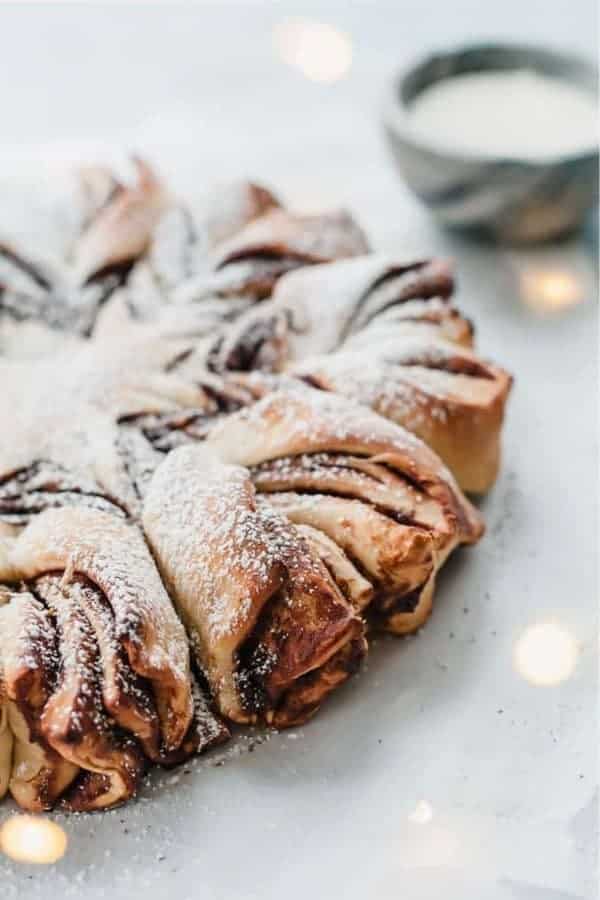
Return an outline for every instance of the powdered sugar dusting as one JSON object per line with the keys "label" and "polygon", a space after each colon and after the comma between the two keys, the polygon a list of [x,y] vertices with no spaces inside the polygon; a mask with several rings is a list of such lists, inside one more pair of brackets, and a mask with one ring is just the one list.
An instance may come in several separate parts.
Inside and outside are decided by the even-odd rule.
{"label": "powdered sugar dusting", "polygon": [[[38,672],[50,697],[44,723],[59,753],[96,772],[112,771],[106,788],[117,800],[135,792],[142,766],[138,741],[150,758],[169,762],[227,739],[228,732],[190,671],[189,642],[220,709],[237,721],[249,721],[260,710],[268,721],[283,722],[281,694],[295,682],[287,725],[308,715],[328,691],[353,671],[363,651],[362,624],[349,603],[348,577],[358,581],[380,624],[400,631],[428,612],[434,572],[456,542],[476,538],[473,514],[445,467],[416,436],[434,424],[450,435],[452,403],[471,403],[476,410],[508,388],[505,375],[454,344],[470,345],[471,327],[447,302],[453,282],[447,265],[436,260],[404,264],[373,255],[326,266],[322,262],[366,253],[364,234],[345,212],[301,217],[281,209],[270,192],[246,182],[231,187],[194,214],[173,201],[149,167],[137,161],[137,185],[104,178],[85,179],[89,196],[61,251],[51,260],[0,247],[0,274],[8,286],[0,298],[3,316],[33,318],[86,337],[99,325],[92,340],[72,339],[69,354],[26,363],[0,362],[0,414],[11,423],[11,440],[0,447],[0,519],[25,531],[2,544],[3,569],[11,579],[25,578],[32,593],[3,592],[0,602],[0,655],[7,688],[11,671]],[[285,376],[220,377],[229,371],[279,372],[297,356],[302,358]],[[77,780],[79,802],[101,782]],[[162,580],[138,524],[145,503],[143,524],[162,574]],[[205,448],[186,447],[160,458],[179,442],[207,441]],[[308,349],[332,354],[306,360]],[[170,603],[167,585],[190,635]],[[68,732],[78,751],[61,742]]]}
{"label": "powdered sugar dusting", "polygon": [[132,666],[137,672],[153,681],[156,690],[161,692],[168,688],[171,708],[165,711],[163,728],[167,734],[176,726],[176,717],[190,718],[191,700],[189,684],[189,653],[184,630],[175,613],[142,537],[137,529],[108,514],[82,509],[67,509],[41,513],[19,537],[12,548],[12,562],[15,570],[24,578],[32,578],[49,571],[71,567],[74,572],[83,574],[103,591],[114,613],[116,636],[126,649]]}

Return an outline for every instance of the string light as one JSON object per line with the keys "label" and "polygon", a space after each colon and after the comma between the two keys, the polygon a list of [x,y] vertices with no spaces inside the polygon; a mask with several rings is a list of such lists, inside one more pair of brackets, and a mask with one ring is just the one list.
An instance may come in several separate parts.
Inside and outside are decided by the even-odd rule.
{"label": "string light", "polygon": [[24,815],[15,815],[4,822],[0,829],[0,849],[13,860],[24,863],[41,864],[53,864],[64,856],[67,846],[67,836],[64,830],[56,823],[47,819]]}
{"label": "string light", "polygon": [[289,20],[278,24],[274,28],[274,42],[277,53],[284,62],[293,67],[298,69],[309,79],[320,82],[334,82],[344,77],[349,71],[352,61],[352,45],[350,37],[328,24],[303,20]]}
{"label": "string light", "polygon": [[532,625],[525,630],[515,645],[514,658],[515,668],[524,679],[536,686],[551,686],[559,684],[571,676],[576,666],[578,653],[578,646],[576,640],[568,630],[557,624],[549,622]]}

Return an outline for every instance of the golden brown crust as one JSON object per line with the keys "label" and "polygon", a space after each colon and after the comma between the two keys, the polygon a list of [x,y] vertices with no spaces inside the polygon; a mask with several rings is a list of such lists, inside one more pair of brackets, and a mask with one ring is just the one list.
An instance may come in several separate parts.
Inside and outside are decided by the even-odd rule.
{"label": "golden brown crust", "polygon": [[31,593],[24,592],[12,595],[0,609],[0,651],[7,702],[7,716],[14,739],[14,746],[9,787],[12,795],[20,806],[30,811],[39,811],[51,808],[77,776],[79,770],[77,765],[65,759],[50,746],[43,734],[41,721],[44,708],[53,691],[57,676],[58,660],[54,628],[47,611]]}
{"label": "golden brown crust", "polygon": [[504,370],[484,362],[469,351],[453,347],[439,340],[408,339],[402,342],[392,338],[357,352],[350,350],[308,360],[298,365],[292,372],[322,390],[333,391],[369,406],[380,414],[413,432],[438,454],[454,474],[463,490],[478,493],[487,491],[495,481],[500,460],[500,440],[505,408],[512,380]]}
{"label": "golden brown crust", "polygon": [[143,524],[158,565],[189,631],[196,654],[222,713],[238,722],[264,720],[280,727],[301,721],[314,711],[323,697],[348,676],[363,640],[357,613],[363,612],[374,626],[405,634],[423,623],[431,608],[436,573],[457,544],[475,542],[482,532],[482,521],[436,456],[415,437],[373,413],[335,396],[302,387],[268,395],[251,407],[228,417],[210,433],[203,448],[186,447],[172,453],[155,473],[145,503]]}
{"label": "golden brown crust", "polygon": [[75,247],[73,263],[79,283],[86,283],[115,270],[121,270],[132,264],[148,248],[154,231],[169,202],[166,188],[147,163],[140,159],[134,159],[138,181],[132,186],[119,185],[106,204],[88,226]]}
{"label": "golden brown crust", "polygon": [[[440,259],[403,264],[376,253],[366,256],[310,267],[288,274],[279,281],[271,301],[242,315],[231,335],[228,359],[234,363],[244,357],[243,348],[261,339],[259,352],[253,351],[249,358],[267,361],[263,368],[271,372],[283,371],[323,390],[335,391],[367,405],[417,434],[442,457],[457,477],[463,489],[482,493],[494,483],[499,463],[500,434],[511,378],[504,370],[483,361],[472,352],[472,327],[449,303],[453,282],[450,266]],[[222,368],[233,367],[224,362]]]}
{"label": "golden brown crust", "polygon": [[217,269],[240,259],[268,254],[291,257],[307,264],[354,256],[366,250],[366,238],[349,214],[342,210],[315,215],[299,215],[280,209],[273,209],[247,226],[227,242],[217,247],[214,262]]}
{"label": "golden brown crust", "polygon": [[397,319],[394,324],[394,334],[409,333],[422,322],[435,327],[442,337],[468,342],[471,336],[470,326],[462,318],[460,328],[456,323],[456,313],[448,302],[454,284],[451,267],[444,260],[429,260],[410,262],[397,261],[381,254],[375,253],[324,265],[303,269],[285,276],[278,284],[273,296],[272,306],[274,311],[284,313],[289,322],[288,361],[295,361],[310,355],[332,352],[388,312],[393,312]]}
{"label": "golden brown crust", "polygon": [[[50,585],[54,605],[67,599],[76,609],[78,615],[85,618],[84,628],[93,636],[87,640],[94,641],[93,664],[98,674],[98,691],[101,696],[102,707],[120,728],[135,735],[147,756],[156,762],[161,760],[161,743],[160,724],[149,684],[130,667],[124,646],[118,639],[114,613],[104,594],[87,580],[73,575],[68,584],[63,584],[59,593],[54,585]],[[40,596],[49,576],[44,576],[35,583],[35,588]],[[50,599],[46,596],[47,603],[51,605]]]}
{"label": "golden brown crust", "polygon": [[10,726],[8,712],[9,708],[8,701],[3,683],[0,683],[0,800],[4,797],[8,789],[12,765],[13,745],[13,735]]}
{"label": "golden brown crust", "polygon": [[269,724],[278,729],[291,727],[302,724],[317,711],[325,698],[344,683],[359,670],[368,649],[367,640],[360,632],[353,640],[349,641],[320,668],[309,672],[299,678],[284,695],[284,700],[268,717]]}
{"label": "golden brown crust", "polygon": [[320,558],[330,572],[335,582],[357,612],[361,612],[369,605],[373,598],[374,590],[373,586],[361,573],[335,541],[328,536],[325,532],[301,522],[297,527],[299,532],[303,535],[313,548],[313,552]]}
{"label": "golden brown crust", "polygon": [[[474,543],[484,530],[480,515],[466,499],[439,459],[413,435],[375,414],[340,397],[304,388],[267,395],[253,406],[229,417],[209,435],[206,445],[223,459],[248,466],[257,489],[263,493],[266,501],[297,526],[312,529],[334,544],[372,588],[367,614],[376,625],[404,633],[422,624],[431,606],[435,575],[453,549],[461,543]],[[333,559],[326,545],[323,560],[333,574],[340,573],[340,586],[348,582],[348,570]]]}
{"label": "golden brown crust", "polygon": [[[190,447],[173,452],[155,474],[144,506],[144,527],[160,569],[190,633],[194,650],[222,713],[238,722],[272,720],[276,709],[278,723],[284,722],[286,702],[297,681],[309,672],[318,671],[362,631],[362,625],[322,564],[299,533],[273,510],[258,504],[248,473],[240,467],[225,465],[202,448]],[[313,687],[312,710],[319,687]]]}
{"label": "golden brown crust", "polygon": [[462,541],[475,542],[484,530],[481,517],[461,493],[452,476],[434,452],[412,434],[380,416],[337,395],[307,389],[291,390],[268,395],[258,403],[231,416],[212,431],[207,440],[208,445],[225,461],[250,466],[282,457],[323,452],[345,452],[377,460],[403,475],[406,480],[417,485],[428,496],[437,501],[448,514],[457,520]]}
{"label": "golden brown crust", "polygon": [[282,209],[274,209],[249,224],[230,239],[215,248],[212,259],[214,274],[206,282],[205,291],[222,296],[250,296],[257,300],[268,297],[281,276],[297,268],[365,253],[368,248],[364,235],[348,213],[339,211],[317,215],[298,215]]}
{"label": "golden brown crust", "polygon": [[189,682],[189,655],[184,631],[177,618],[140,534],[134,527],[109,514],[83,509],[48,510],[39,515],[17,539],[12,551],[13,576],[29,579],[54,571],[67,571],[84,576],[101,590],[114,614],[116,639],[123,648],[133,670],[151,683],[161,725],[161,733],[167,750],[177,747],[191,723],[192,703]]}
{"label": "golden brown crust", "polygon": [[[113,806],[135,795],[144,767],[144,759],[137,742],[130,738],[120,738],[111,723],[102,701],[102,676],[99,650],[95,632],[86,615],[79,595],[89,590],[86,584],[76,577],[67,584],[61,584],[61,575],[47,575],[35,580],[33,587],[51,613],[56,624],[57,652],[60,663],[56,678],[56,687],[45,704],[40,719],[40,733],[60,757],[83,770],[71,793],[64,800],[69,807],[71,795],[74,809],[97,809]],[[90,789],[89,780],[94,783],[94,790]],[[89,773],[102,777],[93,778]]]}
{"label": "golden brown crust", "polygon": [[[170,455],[153,477],[143,513],[146,535],[193,644],[195,656],[221,712],[236,722],[260,722],[285,727],[303,722],[356,670],[366,651],[365,627],[408,633],[421,626],[431,611],[437,573],[454,548],[479,540],[483,523],[436,452],[468,490],[485,491],[497,474],[500,429],[511,377],[473,354],[471,324],[452,307],[453,273],[444,260],[401,261],[368,254],[365,237],[347,213],[301,216],[283,210],[270,192],[248,182],[237,185],[193,221],[146,165],[138,161],[138,182],[127,188],[99,169],[82,176],[89,212],[64,256],[69,279],[46,264],[0,245],[0,295],[14,305],[11,316],[57,306],[52,325],[94,338],[72,342],[69,357],[32,365],[1,364],[1,409],[14,437],[0,449],[0,520],[16,532],[0,539],[0,579],[13,585],[0,599],[0,797],[9,781],[13,796],[28,809],[47,809],[62,799],[72,810],[105,809],[134,795],[148,760],[170,765],[229,736],[191,675],[187,638],[136,525],[158,456],[178,443],[206,440],[205,448],[186,447]],[[59,309],[52,297],[71,280],[82,302]],[[263,376],[233,375],[259,369]],[[2,284],[5,270],[17,281]]]}
{"label": "golden brown crust", "polygon": [[148,759],[170,766],[227,739],[229,731],[215,718],[206,699],[191,677],[188,642],[139,530],[112,515],[86,510],[58,510],[40,514],[20,535],[4,538],[0,563],[0,581],[27,580],[31,592],[8,594],[8,602],[0,607],[0,654],[10,725],[15,737],[15,761],[10,786],[14,797],[27,809],[49,809],[60,800],[74,810],[106,808],[122,802],[135,794]]}

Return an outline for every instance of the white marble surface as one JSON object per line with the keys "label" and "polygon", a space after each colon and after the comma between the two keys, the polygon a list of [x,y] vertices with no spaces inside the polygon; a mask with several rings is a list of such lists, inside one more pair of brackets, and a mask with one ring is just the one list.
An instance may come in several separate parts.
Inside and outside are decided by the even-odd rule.
{"label": "white marble surface", "polygon": [[[435,614],[422,635],[406,641],[378,640],[365,673],[333,699],[311,724],[214,767],[202,760],[189,771],[159,777],[136,804],[110,814],[59,820],[70,836],[67,856],[53,869],[19,868],[0,856],[0,896],[5,900],[66,897],[229,900],[322,899],[339,894],[351,900],[591,900],[596,894],[597,797],[596,464],[596,277],[587,246],[577,242],[526,253],[478,245],[439,231],[401,185],[392,168],[380,135],[377,106],[387,74],[407,58],[432,47],[481,36],[536,40],[594,54],[594,5],[586,0],[478,2],[325,2],[317,4],[239,3],[90,6],[7,4],[0,8],[4,82],[1,157],[6,172],[40,165],[49,171],[64,158],[116,147],[148,151],[182,190],[196,191],[212,180],[245,173],[273,184],[292,203],[308,208],[343,203],[355,210],[378,246],[400,253],[453,255],[460,275],[459,305],[477,321],[480,347],[517,374],[506,428],[504,473],[484,506],[490,529],[480,546],[453,559],[440,581]],[[281,62],[272,49],[272,26],[298,11],[331,23],[352,36],[354,63],[347,77],[334,84],[315,84]],[[533,687],[514,670],[514,644],[528,625],[553,619],[574,636],[579,651],[573,676],[556,687]],[[523,278],[542,271],[572,276],[584,300],[566,311],[542,314],[524,303]],[[419,825],[410,814],[426,810],[431,806],[431,820]],[[0,821],[14,811],[5,805]]]}

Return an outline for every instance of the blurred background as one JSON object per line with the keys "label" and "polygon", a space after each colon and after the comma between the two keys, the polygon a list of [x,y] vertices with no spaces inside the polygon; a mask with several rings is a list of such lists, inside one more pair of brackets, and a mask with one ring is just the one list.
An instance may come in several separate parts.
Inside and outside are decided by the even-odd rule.
{"label": "blurred background", "polygon": [[380,126],[380,108],[387,81],[397,68],[433,49],[486,39],[541,43],[596,57],[596,5],[594,0],[504,0],[500,3],[482,3],[478,0],[324,0],[294,3],[287,0],[218,0],[195,3],[80,3],[6,3],[1,6],[3,93],[1,157],[15,168],[33,157],[49,165],[76,154],[92,154],[106,145],[138,149],[151,156],[183,190],[198,189],[217,178],[246,175],[272,182],[294,202],[307,206],[344,203],[360,208],[368,226],[381,226],[381,209],[385,207],[390,239],[417,242],[422,212],[403,188],[390,165]]}
{"label": "blurred background", "polygon": [[[483,248],[473,256],[459,236],[441,233],[395,172],[381,129],[382,99],[394,72],[431,50],[482,40],[532,42],[596,58],[596,5],[594,0],[508,0],[493,4],[470,0],[442,3],[431,0],[326,0],[298,3],[281,0],[221,0],[193,3],[80,3],[8,3],[0,5],[4,89],[0,165],[14,184],[19,173],[29,176],[33,169],[51,172],[71,159],[94,159],[137,151],[153,160],[178,190],[194,197],[215,181],[244,175],[271,185],[289,204],[304,210],[344,204],[357,214],[379,248],[404,253],[465,255],[461,263],[467,289],[473,269],[487,271],[490,257],[503,264],[496,274],[507,299],[544,315],[575,306],[589,293],[590,258],[580,241],[527,254]],[[597,233],[592,227],[587,233],[590,249],[595,247]]]}

